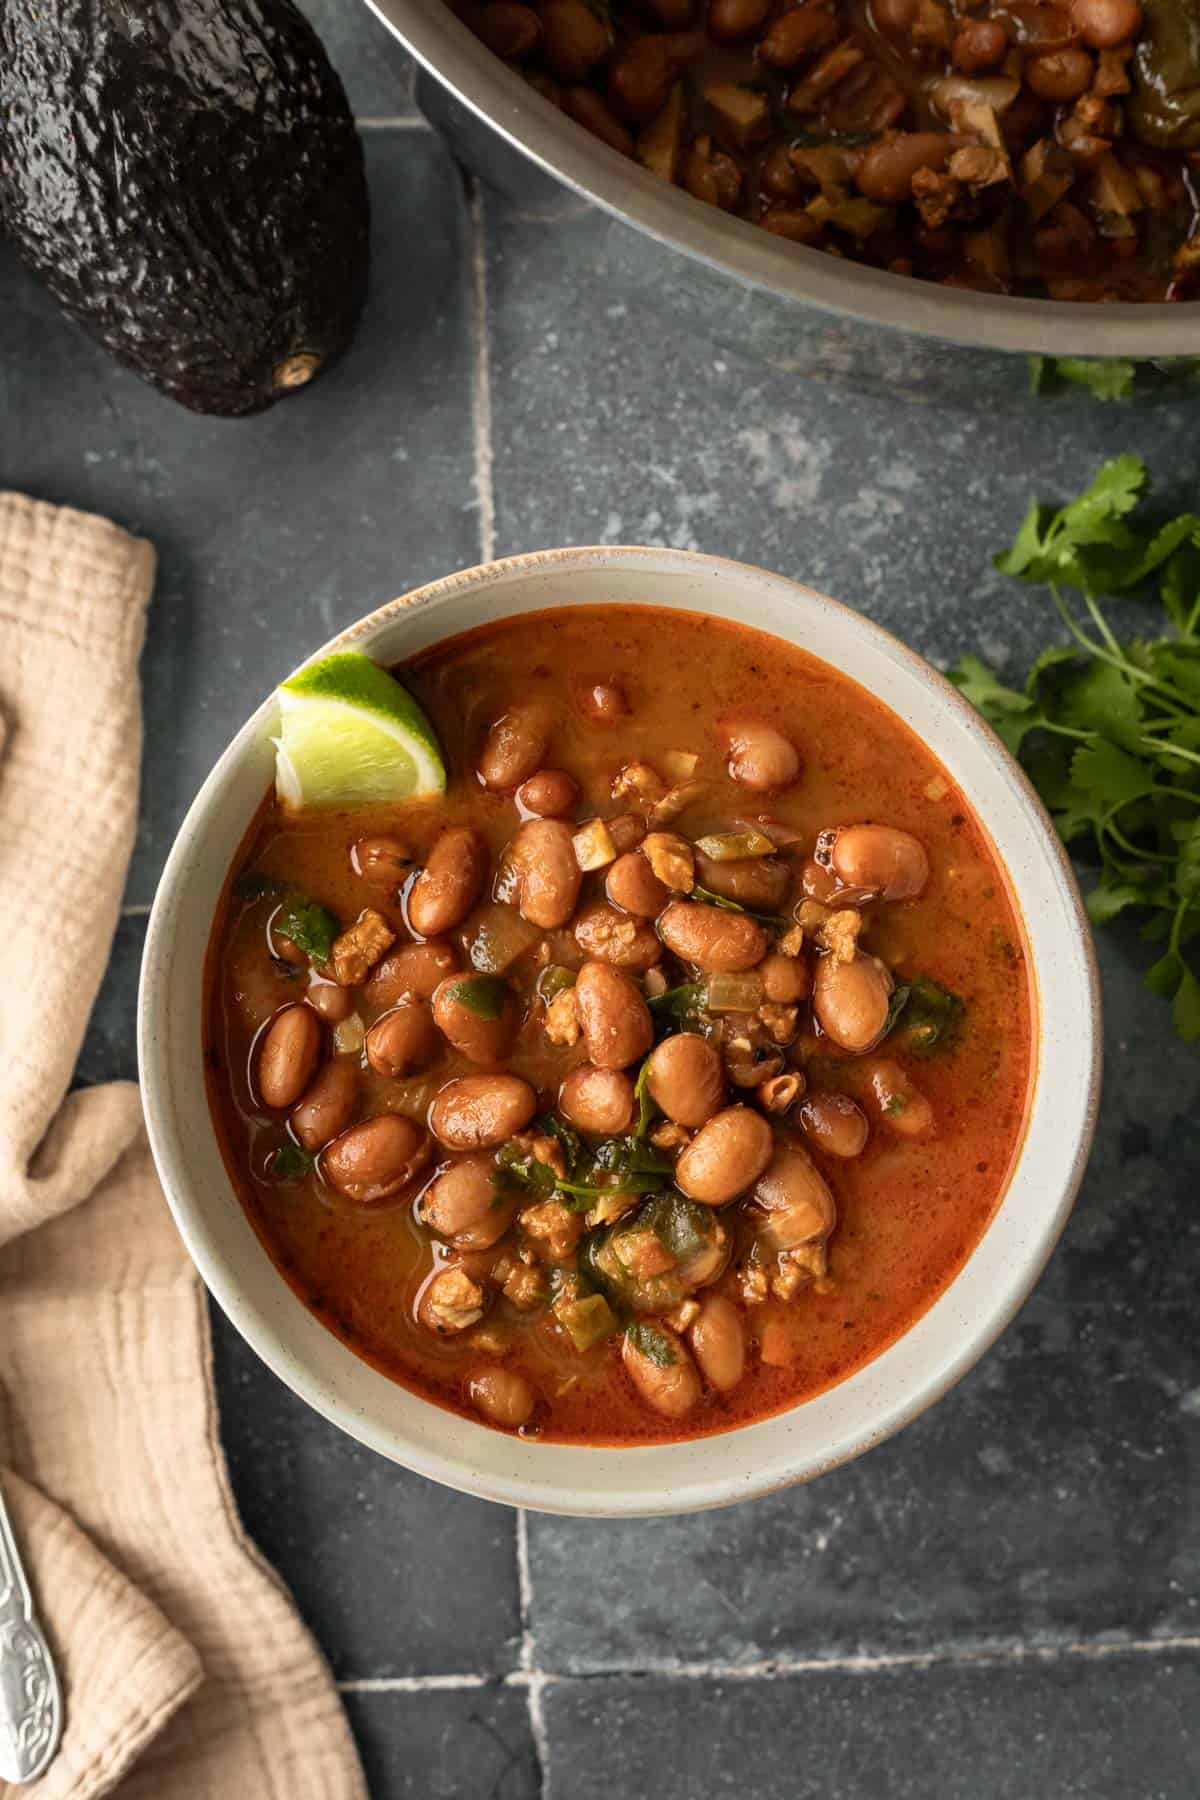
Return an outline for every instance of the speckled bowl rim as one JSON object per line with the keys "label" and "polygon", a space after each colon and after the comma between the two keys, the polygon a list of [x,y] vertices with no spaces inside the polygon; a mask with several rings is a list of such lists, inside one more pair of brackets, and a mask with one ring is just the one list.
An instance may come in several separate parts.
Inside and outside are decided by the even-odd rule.
{"label": "speckled bowl rim", "polygon": [[203,1084],[200,975],[212,914],[227,868],[270,778],[273,699],[268,696],[221,756],[189,810],[166,863],[149,921],[138,999],[138,1050],[149,1139],[165,1192],[184,1242],[217,1303],[269,1367],[318,1412],[356,1439],[418,1473],[479,1497],[551,1512],[601,1516],[666,1514],[726,1505],[820,1475],[891,1436],[954,1385],[1005,1329],[1037,1281],[1069,1215],[1087,1160],[1096,1119],[1101,1073],[1100,998],[1091,936],[1071,865],[1033,788],[1003,744],[943,676],[889,633],[851,609],[787,577],[718,557],[673,550],[616,546],[547,550],[462,571],[380,606],[313,654],[352,644],[395,660],[480,622],[555,605],[642,602],[741,620],[798,644],[856,679],[924,737],[993,835],[1025,922],[1037,997],[1037,1075],[1024,1144],[997,1212],[962,1270],[912,1328],[864,1368],[805,1404],[727,1433],[670,1445],[611,1448],[532,1443],[495,1432],[421,1399],[373,1369],[317,1321],[276,1272],[242,1210],[221,1161]]}

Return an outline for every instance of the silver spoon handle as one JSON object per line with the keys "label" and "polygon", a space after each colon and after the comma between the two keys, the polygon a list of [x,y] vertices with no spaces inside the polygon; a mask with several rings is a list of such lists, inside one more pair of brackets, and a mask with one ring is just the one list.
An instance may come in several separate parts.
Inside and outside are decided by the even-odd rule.
{"label": "silver spoon handle", "polygon": [[11,1521],[0,1489],[0,1779],[16,1784],[32,1782],[45,1771],[57,1750],[62,1728],[62,1698],[58,1677],[44,1636],[36,1619],[29,1589],[19,1558]]}

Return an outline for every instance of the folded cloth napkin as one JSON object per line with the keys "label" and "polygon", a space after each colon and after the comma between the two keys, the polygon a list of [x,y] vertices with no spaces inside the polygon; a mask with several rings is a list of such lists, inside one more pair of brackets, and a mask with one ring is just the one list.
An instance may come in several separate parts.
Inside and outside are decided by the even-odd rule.
{"label": "folded cloth napkin", "polygon": [[108,957],[134,833],[141,729],[137,666],[153,572],[153,550],[103,520],[0,493],[0,911],[6,938],[0,981],[0,1472],[40,1618],[64,1680],[66,1725],[61,1750],[40,1782],[17,1790],[0,1781],[0,1800],[85,1800],[114,1791],[127,1800],[366,1800],[357,1754],[327,1668],[281,1584],[245,1537],[236,1514],[219,1445],[205,1298],[169,1217],[143,1137],[137,1087],[127,1082],[66,1093],[93,1000]]}

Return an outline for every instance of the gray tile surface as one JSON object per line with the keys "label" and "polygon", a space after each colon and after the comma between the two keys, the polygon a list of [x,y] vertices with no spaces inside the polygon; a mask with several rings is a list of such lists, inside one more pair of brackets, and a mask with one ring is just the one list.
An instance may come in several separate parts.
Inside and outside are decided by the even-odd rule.
{"label": "gray tile surface", "polygon": [[[522,1557],[513,1515],[424,1484],[342,1439],[278,1384],[220,1318],[214,1322],[218,1390],[233,1482],[248,1527],[289,1584],[343,1683],[375,1800],[410,1794],[458,1800],[689,1800],[701,1794],[834,1800],[1180,1800],[1197,1792],[1200,1360],[1193,1299],[1200,1234],[1199,1070],[1138,984],[1147,953],[1131,931],[1102,940],[1108,1067],[1097,1147],[1074,1218],[1036,1296],[996,1351],[930,1415],[873,1455],[809,1488],[713,1516],[622,1524],[528,1519]],[[193,419],[113,367],[57,315],[0,246],[0,480],[48,498],[101,509],[156,541],[161,563],[144,666],[147,739],[141,830],[127,900],[144,907],[183,809],[231,732],[284,669],[383,596],[475,560],[491,543],[476,491],[472,254],[485,252],[496,553],[574,541],[651,541],[719,551],[797,574],[863,608],[940,662],[975,648],[1016,672],[1046,637],[1047,603],[990,572],[1032,494],[1071,494],[1105,455],[1142,450],[1168,499],[1194,498],[1198,405],[1102,409],[1076,397],[1034,403],[1022,378],[932,347],[883,345],[872,363],[852,331],[806,319],[784,343],[757,299],[733,299],[704,325],[691,293],[628,232],[581,209],[552,227],[489,195],[478,236],[457,171],[435,137],[413,126],[406,59],[357,0],[306,0],[363,117],[408,121],[367,133],[376,248],[373,294],[359,342],[338,372],[263,419],[232,424]],[[84,1082],[134,1074],[134,998],[144,919],[124,918],[77,1073]]]}
{"label": "gray tile surface", "polygon": [[545,1695],[551,1753],[545,1800],[597,1800],[653,1792],[656,1800],[737,1800],[746,1795],[778,1796],[780,1800],[981,1800],[1191,1800],[1200,1785],[1200,1662],[1193,1655],[1097,1661],[1079,1659],[802,1675],[753,1683],[606,1680],[555,1685]]}
{"label": "gray tile surface", "polygon": [[214,1340],[223,1440],[246,1526],[290,1587],[340,1680],[493,1673],[515,1666],[520,1632],[514,1516],[509,1510],[438,1488],[355,1444],[315,1415],[273,1376],[213,1308]]}
{"label": "gray tile surface", "polygon": [[511,1689],[486,1688],[444,1692],[346,1694],[346,1704],[360,1747],[371,1795],[417,1800],[539,1800],[539,1772],[523,1694]]}

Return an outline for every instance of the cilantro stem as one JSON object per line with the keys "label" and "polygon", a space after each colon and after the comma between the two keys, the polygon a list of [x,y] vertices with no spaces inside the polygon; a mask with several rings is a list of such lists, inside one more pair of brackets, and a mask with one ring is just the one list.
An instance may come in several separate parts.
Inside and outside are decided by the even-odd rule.
{"label": "cilantro stem", "polygon": [[[1186,761],[1200,765],[1200,754],[1165,740],[1143,735],[1139,740],[1141,747],[1147,748],[1173,756],[1177,756]],[[1194,799],[1198,797],[1194,794],[1189,793],[1185,796]]]}
{"label": "cilantro stem", "polygon": [[1080,646],[1096,659],[1113,667],[1132,681],[1155,690],[1170,699],[1160,699],[1159,704],[1179,717],[1190,718],[1194,716],[1194,707],[1186,695],[1171,685],[1141,669],[1119,653],[1114,655],[1087,635],[1062,597],[1057,587],[1051,583],[1050,590],[1055,605],[1065,625]]}
{"label": "cilantro stem", "polygon": [[1099,821],[1101,831],[1106,831],[1120,846],[1126,853],[1141,860],[1161,866],[1166,859],[1162,853],[1154,853],[1146,851],[1133,844],[1113,822],[1116,813],[1120,811],[1127,802],[1121,802]]}

